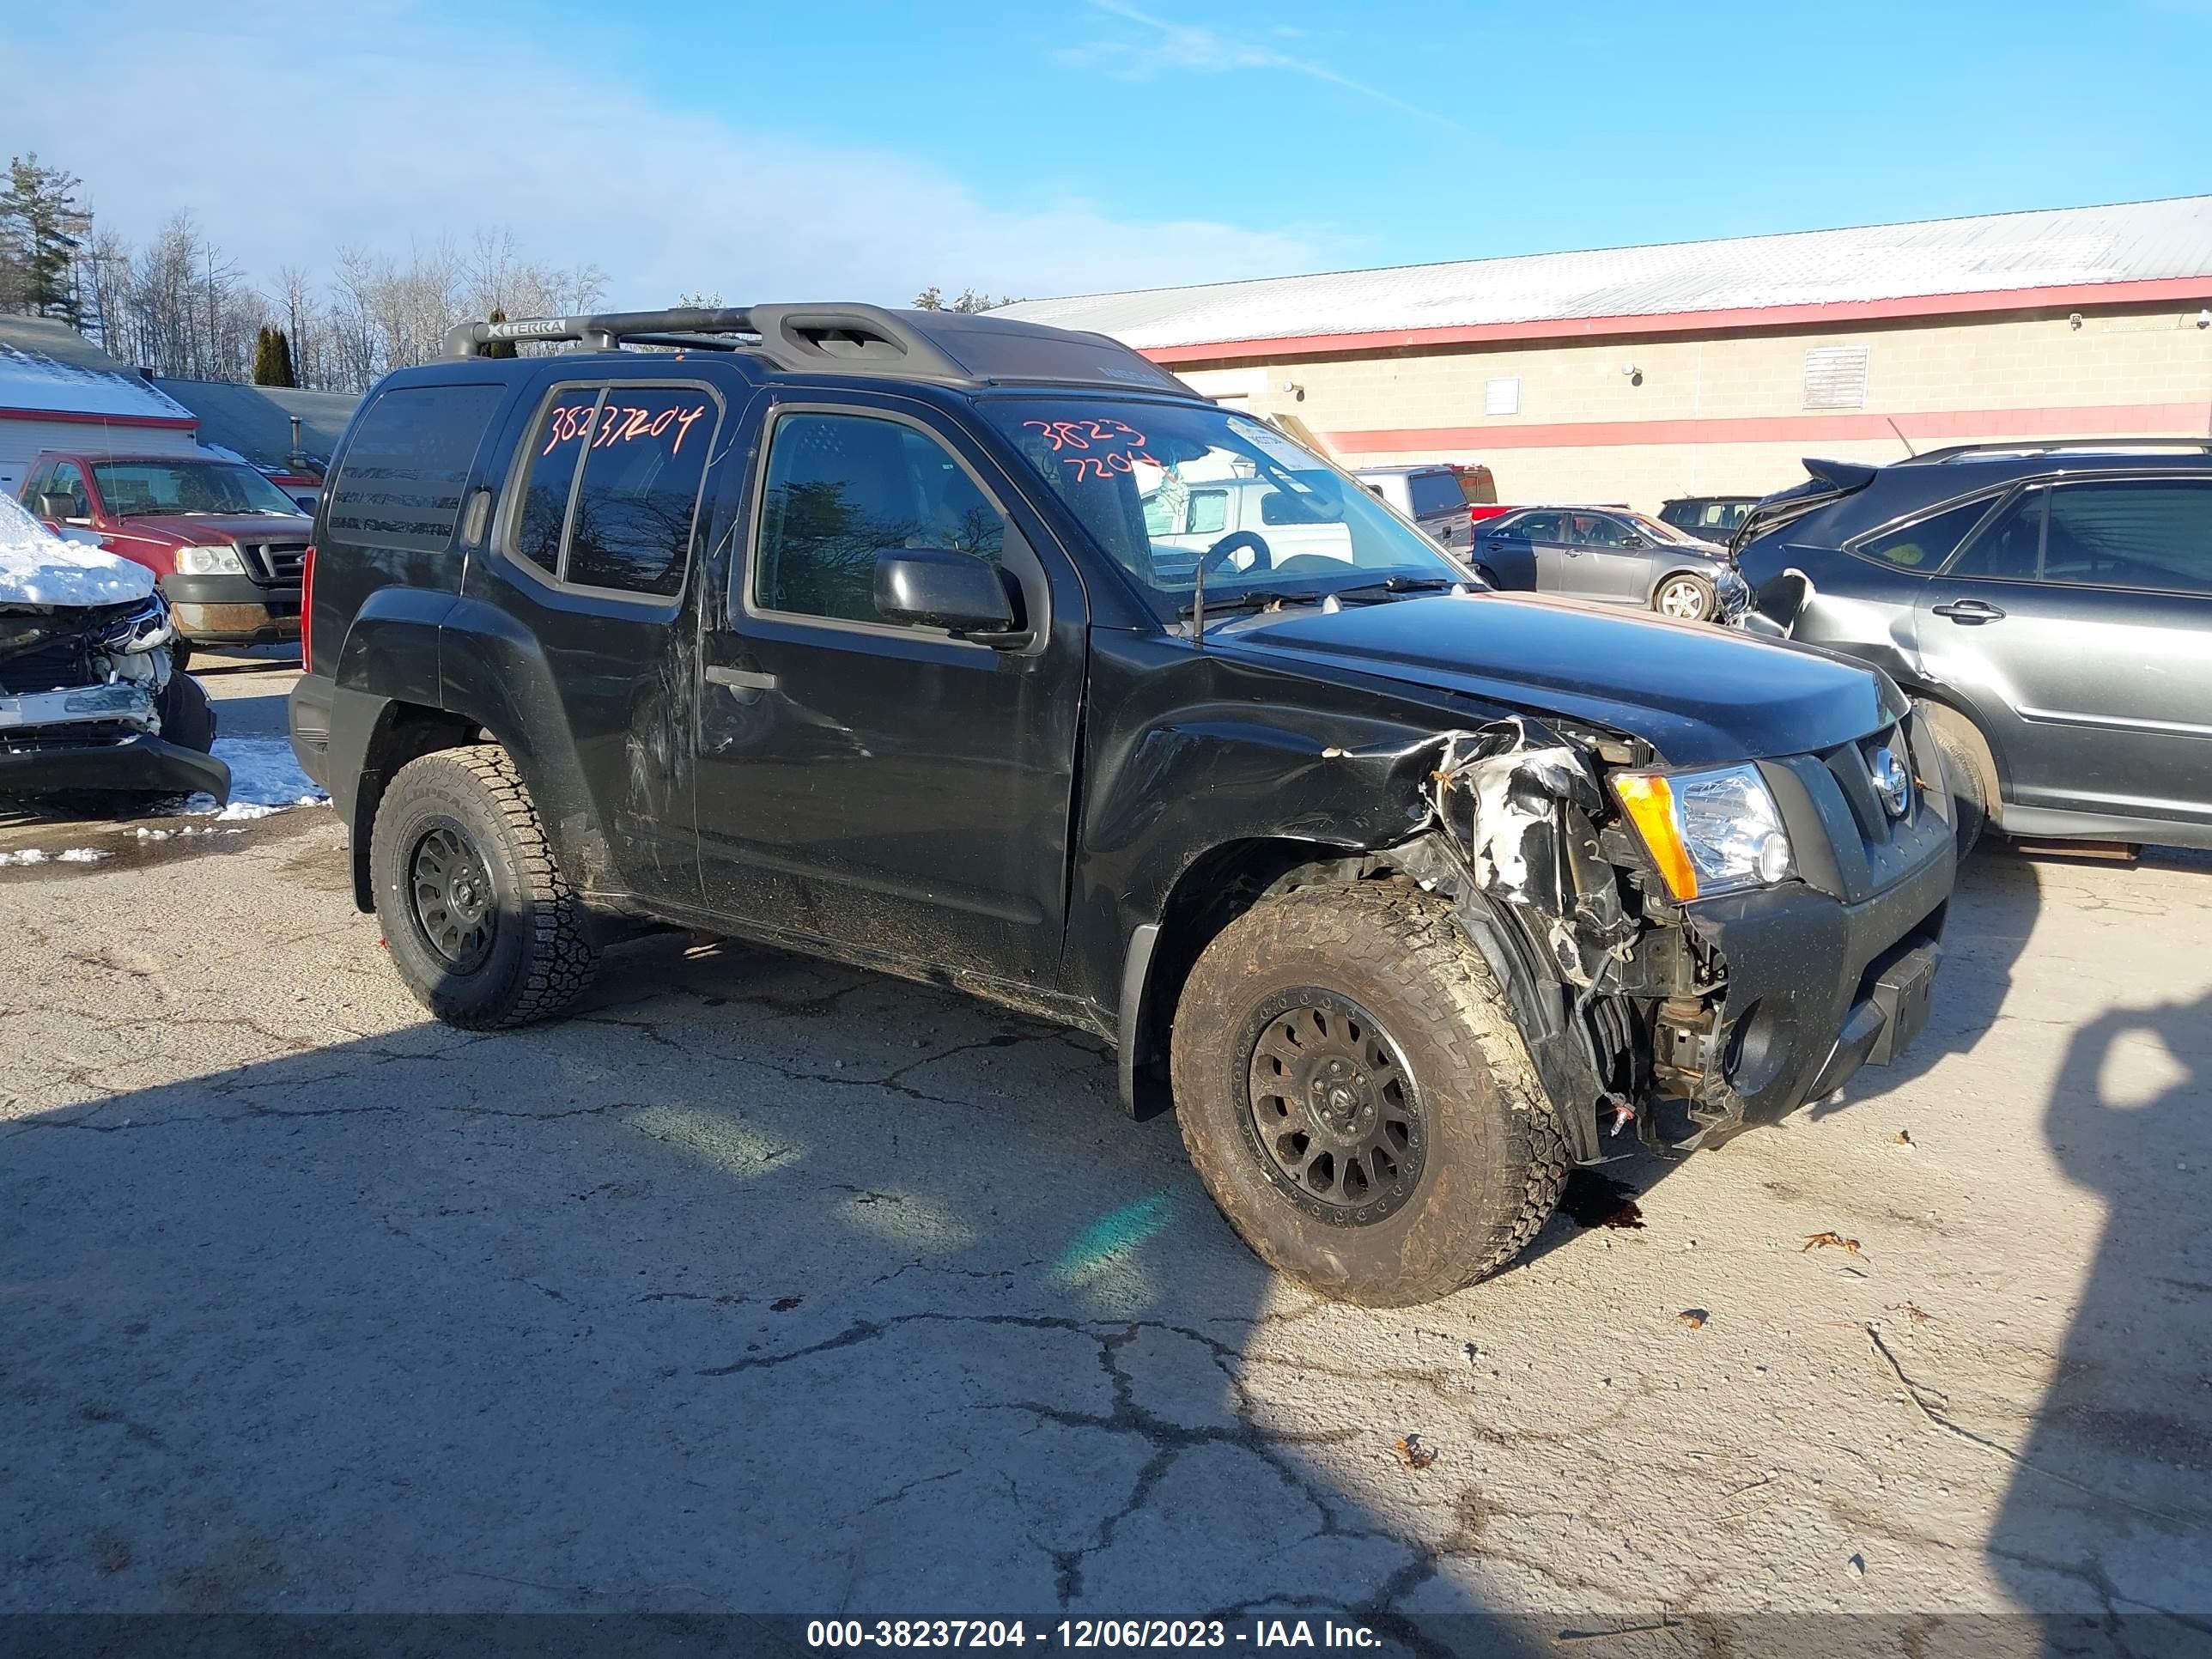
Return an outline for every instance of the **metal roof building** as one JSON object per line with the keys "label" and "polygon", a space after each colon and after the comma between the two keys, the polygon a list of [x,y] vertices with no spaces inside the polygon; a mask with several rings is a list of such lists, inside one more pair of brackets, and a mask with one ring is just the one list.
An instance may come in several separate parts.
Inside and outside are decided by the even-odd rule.
{"label": "metal roof building", "polygon": [[59,319],[30,316],[0,316],[0,493],[15,494],[27,461],[46,448],[137,453],[188,453],[194,449],[197,417]]}
{"label": "metal roof building", "polygon": [[1926,440],[2212,431],[2212,196],[1718,240],[1483,259],[1020,302],[998,314],[1113,334],[1226,401],[1296,414],[1348,459],[1486,459],[1514,499],[1627,495],[1649,507],[1668,494],[1766,489],[1793,480],[1804,447],[1885,459]]}
{"label": "metal roof building", "polygon": [[150,384],[199,418],[199,442],[228,450],[264,470],[294,477],[321,477],[360,399],[357,394],[156,376]]}

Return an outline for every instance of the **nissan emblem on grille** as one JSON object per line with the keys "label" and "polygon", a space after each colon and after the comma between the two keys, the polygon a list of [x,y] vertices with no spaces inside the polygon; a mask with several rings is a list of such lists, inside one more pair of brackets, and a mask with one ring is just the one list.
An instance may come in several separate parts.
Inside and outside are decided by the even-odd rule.
{"label": "nissan emblem on grille", "polygon": [[1902,818],[1907,811],[1911,794],[1911,777],[1892,749],[1885,745],[1875,751],[1870,764],[1870,778],[1886,811],[1893,818]]}

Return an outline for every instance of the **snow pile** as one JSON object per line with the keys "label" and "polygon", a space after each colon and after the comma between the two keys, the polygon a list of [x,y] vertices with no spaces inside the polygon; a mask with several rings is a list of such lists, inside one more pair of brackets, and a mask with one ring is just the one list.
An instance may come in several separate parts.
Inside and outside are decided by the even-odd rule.
{"label": "snow pile", "polygon": [[154,590],[155,577],[149,569],[94,548],[65,541],[49,532],[16,501],[0,495],[0,602],[59,606],[93,606],[123,603],[148,597]]}
{"label": "snow pile", "polygon": [[52,855],[40,848],[27,848],[11,852],[0,850],[0,866],[44,865],[52,862],[69,864],[94,864],[112,856],[109,850],[89,848],[72,848]]}
{"label": "snow pile", "polygon": [[210,817],[219,822],[244,822],[264,817],[294,807],[325,805],[329,798],[299,769],[288,738],[268,737],[217,738],[212,753],[231,768],[232,783],[229,803],[218,811],[211,797],[202,793],[191,797],[181,810],[192,816]]}

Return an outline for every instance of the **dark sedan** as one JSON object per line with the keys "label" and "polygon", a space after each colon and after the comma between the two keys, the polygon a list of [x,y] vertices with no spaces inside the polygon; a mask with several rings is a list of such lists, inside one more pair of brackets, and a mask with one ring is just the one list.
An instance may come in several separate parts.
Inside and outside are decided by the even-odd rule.
{"label": "dark sedan", "polygon": [[1521,509],[1477,526],[1468,558],[1493,587],[1630,605],[1691,622],[1740,615],[1748,604],[1749,590],[1735,574],[1723,548],[1690,538],[1653,518],[1623,509],[1548,507]]}

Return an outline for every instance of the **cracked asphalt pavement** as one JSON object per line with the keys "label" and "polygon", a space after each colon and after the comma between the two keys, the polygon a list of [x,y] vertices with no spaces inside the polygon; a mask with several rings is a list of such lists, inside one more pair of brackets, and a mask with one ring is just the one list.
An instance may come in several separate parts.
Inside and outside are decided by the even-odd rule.
{"label": "cracked asphalt pavement", "polygon": [[[1474,1612],[1549,1645],[1564,1629],[1644,1632],[1589,1651],[1643,1651],[1741,1613],[1879,1613],[1899,1620],[1879,1644],[1930,1653],[1984,1613],[2078,1613],[2092,1650],[2138,1613],[2201,1639],[2212,1613],[2212,860],[2168,854],[2130,867],[1984,852],[1970,866],[1954,912],[1932,1026],[1907,1061],[1772,1129],[1669,1166],[1632,1154],[1604,1172],[1634,1190],[1641,1228],[1553,1222],[1522,1266],[1439,1304],[1386,1314],[1329,1305],[1270,1279],[1210,1207],[1168,1120],[1126,1121],[1101,1045],[942,992],[738,945],[651,939],[617,951],[577,1018],[507,1035],[470,1036],[429,1023],[391,975],[374,921],[351,909],[341,832],[321,809],[298,809],[203,846],[126,847],[127,830],[70,831],[114,858],[0,872],[0,1610],[500,1611],[1127,1614],[1342,1608],[1382,1623]],[[251,666],[226,690],[239,731],[280,709],[283,675]],[[1415,1469],[1393,1447],[1408,1434],[1436,1455]]]}

